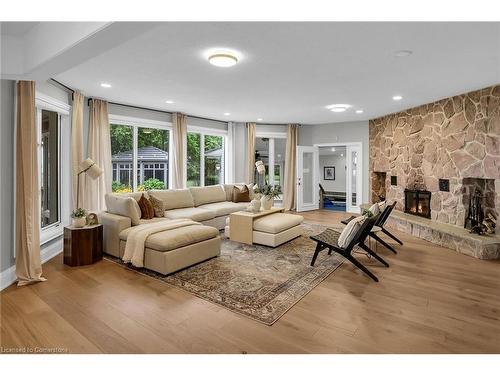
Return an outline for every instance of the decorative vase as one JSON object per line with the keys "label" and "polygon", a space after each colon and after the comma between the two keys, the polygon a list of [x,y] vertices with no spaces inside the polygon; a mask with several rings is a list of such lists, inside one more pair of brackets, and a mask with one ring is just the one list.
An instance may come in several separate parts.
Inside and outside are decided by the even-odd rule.
{"label": "decorative vase", "polygon": [[270,210],[273,205],[274,199],[274,198],[266,196],[262,196],[261,201],[261,206],[262,210]]}
{"label": "decorative vase", "polygon": [[78,228],[83,228],[86,224],[86,217],[81,217],[77,218],[73,218],[72,223],[73,227]]}
{"label": "decorative vase", "polygon": [[259,212],[261,207],[261,201],[258,199],[253,199],[250,203],[251,211],[254,212]]}

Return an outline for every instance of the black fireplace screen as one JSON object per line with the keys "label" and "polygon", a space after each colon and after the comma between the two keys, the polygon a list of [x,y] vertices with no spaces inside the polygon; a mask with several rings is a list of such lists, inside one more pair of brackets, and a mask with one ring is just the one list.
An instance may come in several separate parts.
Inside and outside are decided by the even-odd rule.
{"label": "black fireplace screen", "polygon": [[429,218],[431,217],[431,210],[430,206],[431,196],[431,192],[422,190],[411,190],[405,189],[405,212],[415,215],[424,217]]}

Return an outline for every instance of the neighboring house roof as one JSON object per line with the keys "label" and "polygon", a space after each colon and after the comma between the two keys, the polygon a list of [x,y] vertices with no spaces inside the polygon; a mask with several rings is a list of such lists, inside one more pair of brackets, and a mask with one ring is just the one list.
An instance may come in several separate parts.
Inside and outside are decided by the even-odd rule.
{"label": "neighboring house roof", "polygon": [[214,158],[222,157],[223,155],[223,150],[222,148],[219,148],[215,149],[208,151],[205,152],[205,157]]}
{"label": "neighboring house roof", "polygon": [[[164,162],[168,160],[168,152],[162,150],[156,147],[152,146],[146,146],[148,147],[138,148],[138,162]],[[112,162],[132,162],[132,150],[128,150],[112,155]]]}

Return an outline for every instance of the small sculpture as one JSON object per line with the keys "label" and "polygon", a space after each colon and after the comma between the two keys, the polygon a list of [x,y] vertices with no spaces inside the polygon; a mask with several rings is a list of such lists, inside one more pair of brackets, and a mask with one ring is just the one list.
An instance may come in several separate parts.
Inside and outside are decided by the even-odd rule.
{"label": "small sculpture", "polygon": [[259,212],[261,207],[261,201],[258,199],[253,199],[248,206],[247,209],[248,212]]}

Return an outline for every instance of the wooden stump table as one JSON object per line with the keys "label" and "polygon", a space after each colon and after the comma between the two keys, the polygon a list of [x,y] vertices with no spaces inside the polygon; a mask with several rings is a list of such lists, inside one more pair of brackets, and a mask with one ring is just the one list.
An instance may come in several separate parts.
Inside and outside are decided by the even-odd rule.
{"label": "wooden stump table", "polygon": [[96,225],[86,226],[82,228],[77,228],[70,226],[64,228],[64,264],[71,266],[75,266],[90,265],[102,259],[103,235],[103,227],[101,223]]}

